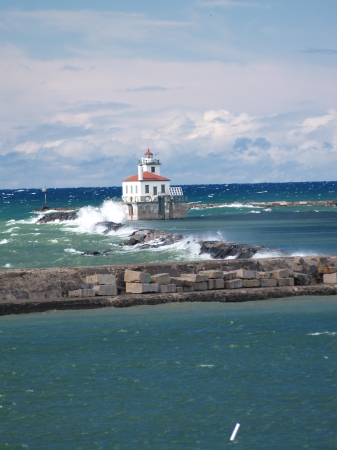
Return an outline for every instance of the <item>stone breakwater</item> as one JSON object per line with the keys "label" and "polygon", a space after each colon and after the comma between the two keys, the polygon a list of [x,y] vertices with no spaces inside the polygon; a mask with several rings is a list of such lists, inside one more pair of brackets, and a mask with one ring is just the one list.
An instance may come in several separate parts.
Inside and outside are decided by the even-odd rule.
{"label": "stone breakwater", "polygon": [[[271,298],[279,298],[302,295],[337,295],[337,284],[322,284],[322,277],[319,273],[319,269],[325,267],[337,267],[337,256],[312,256],[303,258],[299,257],[260,259],[232,260],[219,261],[213,260],[193,262],[104,266],[79,267],[75,268],[55,268],[0,271],[0,315],[24,313],[57,309],[74,309],[99,308],[108,306],[123,307],[138,305],[151,305],[172,302],[189,302],[193,301],[214,302],[236,302],[260,300]],[[225,289],[213,291],[189,292],[166,294],[126,294],[124,278],[126,269],[144,271],[152,275],[160,273],[168,273],[172,277],[179,277],[183,274],[196,274],[201,271],[212,270],[232,271],[242,269],[267,272],[275,270],[284,269],[305,275],[310,275],[312,285],[263,288],[248,288],[232,290]],[[120,295],[113,297],[74,298],[68,298],[68,292],[77,289],[86,282],[86,276],[97,274],[114,274]]]}
{"label": "stone breakwater", "polygon": [[187,205],[187,210],[200,209],[216,208],[223,207],[232,207],[236,205],[249,206],[264,208],[277,207],[289,207],[312,206],[324,206],[333,207],[337,206],[337,200],[315,201],[311,201],[307,201],[291,202],[284,201],[262,202],[249,202],[227,203],[211,203],[207,204],[191,203]]}

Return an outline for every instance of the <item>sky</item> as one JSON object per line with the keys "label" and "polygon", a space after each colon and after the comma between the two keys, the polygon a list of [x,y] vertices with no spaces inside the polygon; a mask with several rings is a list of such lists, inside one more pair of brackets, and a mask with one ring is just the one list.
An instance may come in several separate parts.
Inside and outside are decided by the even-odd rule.
{"label": "sky", "polygon": [[137,173],[137,163],[148,147],[162,163],[161,174],[171,179],[171,184],[243,183],[336,180],[337,152],[337,0],[172,0],[168,1],[154,0],[94,0],[11,0],[0,2],[0,189],[53,187],[118,186],[126,178]]}

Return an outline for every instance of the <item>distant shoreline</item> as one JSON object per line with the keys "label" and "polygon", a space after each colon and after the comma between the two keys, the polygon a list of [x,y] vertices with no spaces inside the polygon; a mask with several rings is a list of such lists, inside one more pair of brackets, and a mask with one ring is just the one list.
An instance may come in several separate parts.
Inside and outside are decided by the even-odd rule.
{"label": "distant shoreline", "polygon": [[187,206],[187,210],[193,210],[213,208],[228,207],[238,207],[242,206],[247,207],[251,206],[252,207],[266,208],[273,207],[290,207],[313,206],[320,206],[337,207],[337,200],[331,200],[313,201],[307,200],[309,201],[290,202],[284,201],[275,202],[277,201],[269,202],[248,202],[226,203],[208,203],[210,204],[189,203]]}

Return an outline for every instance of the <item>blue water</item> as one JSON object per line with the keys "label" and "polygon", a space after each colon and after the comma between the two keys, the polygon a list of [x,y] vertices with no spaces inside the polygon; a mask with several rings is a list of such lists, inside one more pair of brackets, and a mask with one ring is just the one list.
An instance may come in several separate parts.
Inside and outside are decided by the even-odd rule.
{"label": "blue water", "polygon": [[[95,227],[95,223],[103,220],[119,221],[123,219],[120,205],[121,187],[54,189],[47,189],[47,202],[50,207],[71,206],[81,207],[81,218],[74,222],[68,222],[48,224],[37,224],[38,215],[31,212],[44,204],[44,194],[37,189],[7,190],[0,191],[0,269],[15,268],[114,264],[146,262],[193,260],[207,257],[199,255],[200,248],[196,242],[199,239],[216,239],[249,244],[264,245],[271,248],[284,250],[293,255],[337,254],[337,208],[312,206],[260,208],[244,205],[240,202],[267,201],[292,201],[337,199],[337,182],[312,182],[308,183],[282,183],[207,185],[183,186],[184,193],[197,208],[198,203],[235,203],[234,207],[204,209],[195,209],[188,211],[186,220],[136,222],[128,223],[116,233],[105,235]],[[141,250],[137,247],[129,248],[121,246],[136,227],[148,227],[174,232],[183,232],[186,236],[185,242],[156,250]],[[107,249],[113,250],[108,256],[83,256],[82,253],[87,250],[103,251]],[[273,252],[268,256],[278,256],[278,252]]]}
{"label": "blue water", "polygon": [[[337,297],[313,297],[237,304],[175,304],[117,309],[65,312],[57,311],[28,315],[0,317],[0,449],[176,449],[222,449],[232,447],[238,449],[332,449],[337,447],[336,418]],[[230,444],[229,439],[236,422],[241,424],[236,440]]]}

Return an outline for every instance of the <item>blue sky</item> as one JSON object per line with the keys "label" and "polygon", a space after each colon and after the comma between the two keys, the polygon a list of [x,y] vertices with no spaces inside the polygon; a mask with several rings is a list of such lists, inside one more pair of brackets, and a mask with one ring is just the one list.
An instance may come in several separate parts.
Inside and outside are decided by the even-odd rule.
{"label": "blue sky", "polygon": [[337,1],[298,0],[294,1],[241,0],[132,1],[32,1],[0,2],[0,188],[36,187],[99,186],[119,185],[122,179],[135,173],[138,159],[148,146],[163,161],[162,171],[174,184],[336,180],[337,146],[337,60]]}

